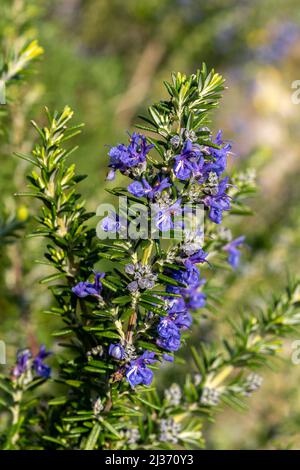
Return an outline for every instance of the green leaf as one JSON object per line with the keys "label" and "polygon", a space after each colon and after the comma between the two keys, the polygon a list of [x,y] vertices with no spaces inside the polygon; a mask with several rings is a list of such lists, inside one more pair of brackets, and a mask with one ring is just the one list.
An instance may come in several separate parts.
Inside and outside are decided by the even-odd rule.
{"label": "green leaf", "polygon": [[114,292],[117,292],[118,288],[113,284],[106,279],[101,279],[101,283],[106,287]]}
{"label": "green leaf", "polygon": [[65,404],[68,400],[67,397],[63,396],[59,397],[57,397],[48,401],[48,405],[51,406],[56,406]]}
{"label": "green leaf", "polygon": [[171,285],[176,286],[187,287],[182,283],[181,283],[170,277],[160,273],[159,275],[158,273],[158,279],[166,283]]}
{"label": "green leaf", "polygon": [[83,384],[83,382],[78,380],[66,380],[65,382],[66,384],[71,386],[72,387],[78,388],[82,386]]}
{"label": "green leaf", "polygon": [[61,440],[60,439],[49,436],[44,435],[44,436],[41,437],[45,440],[53,443],[63,447],[66,448],[68,447],[68,444]]}
{"label": "green leaf", "polygon": [[18,152],[14,152],[14,155],[17,156],[17,157],[29,162],[30,163],[37,167],[39,166],[36,160],[33,159],[28,155]]}
{"label": "green leaf", "polygon": [[85,444],[84,450],[93,450],[95,447],[97,443],[98,438],[100,434],[101,428],[99,424],[100,423],[95,423],[89,435]]}
{"label": "green leaf", "polygon": [[102,417],[100,417],[101,424],[102,424],[113,434],[120,439],[121,437],[117,430],[107,421]]}
{"label": "green leaf", "polygon": [[65,329],[55,332],[52,333],[52,336],[56,337],[65,336],[69,334],[73,333],[73,330],[69,328],[68,328],[66,329]]}
{"label": "green leaf", "polygon": [[40,284],[45,284],[49,282],[53,281],[57,279],[65,278],[66,277],[66,273],[54,273],[54,274],[47,276],[40,280]]}
{"label": "green leaf", "polygon": [[0,389],[1,389],[7,393],[7,394],[12,395],[13,391],[11,388],[10,388],[5,384],[1,381],[0,382]]}
{"label": "green leaf", "polygon": [[114,299],[112,301],[113,304],[124,305],[125,305],[130,302],[131,302],[132,299],[131,296],[120,296],[122,297],[117,297]]}
{"label": "green leaf", "polygon": [[160,411],[161,410],[161,406],[155,405],[155,404],[148,401],[143,398],[139,397],[141,396],[136,396],[136,399],[142,403],[153,409]]}

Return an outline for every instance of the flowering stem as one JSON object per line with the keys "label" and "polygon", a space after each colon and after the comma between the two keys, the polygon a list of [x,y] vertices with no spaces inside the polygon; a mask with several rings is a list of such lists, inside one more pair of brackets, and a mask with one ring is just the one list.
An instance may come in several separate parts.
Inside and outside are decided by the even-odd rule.
{"label": "flowering stem", "polygon": [[[126,335],[126,339],[127,343],[132,344],[133,340],[133,334],[136,326],[137,320],[137,313],[135,305],[134,306],[134,310],[130,317],[128,322],[128,326]],[[148,264],[148,262],[151,256],[154,244],[154,240],[150,240],[148,247],[145,250],[142,259],[142,264],[144,265]]]}

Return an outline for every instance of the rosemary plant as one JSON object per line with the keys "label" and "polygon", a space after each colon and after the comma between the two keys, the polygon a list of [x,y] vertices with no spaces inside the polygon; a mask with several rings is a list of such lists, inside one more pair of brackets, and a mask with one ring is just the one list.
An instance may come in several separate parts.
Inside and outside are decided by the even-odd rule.
{"label": "rosemary plant", "polygon": [[[85,177],[76,175],[74,164],[69,164],[70,155],[77,147],[69,147],[67,142],[80,132],[80,126],[69,125],[74,112],[68,106],[60,113],[46,112],[48,123],[44,128],[32,122],[40,138],[31,155],[18,154],[34,167],[28,178],[30,191],[21,195],[39,200],[42,207],[37,218],[37,227],[30,237],[44,237],[47,241],[44,263],[53,271],[40,282],[49,284],[56,303],[46,312],[62,320],[62,328],[52,334],[61,341],[51,360],[55,367],[51,374],[45,346],[34,357],[29,350],[20,351],[10,377],[2,376],[0,384],[3,392],[0,404],[9,414],[7,429],[2,438],[3,449],[149,449],[200,448],[205,445],[202,430],[203,425],[224,404],[243,407],[245,398],[260,386],[261,378],[254,372],[280,350],[281,338],[294,330],[300,323],[298,282],[293,283],[282,296],[264,311],[245,316],[231,326],[226,339],[213,343],[206,341],[190,351],[195,369],[178,381],[184,385],[172,384],[162,392],[156,385],[155,378],[162,366],[175,367],[180,348],[188,342],[191,330],[201,328],[202,321],[216,305],[218,294],[213,282],[215,272],[227,265],[237,270],[244,236],[233,238],[226,222],[230,214],[247,214],[250,210],[243,204],[243,197],[253,191],[253,181],[236,175],[232,181],[225,174],[231,145],[223,140],[221,131],[214,137],[209,128],[209,112],[218,106],[224,81],[221,75],[203,68],[190,76],[173,73],[171,83],[165,82],[168,98],[152,106],[137,127],[148,134],[129,134],[129,143],[110,147],[109,154],[108,186],[118,172],[123,175],[124,187],[107,188],[110,194],[126,202],[119,212],[110,211],[96,224],[94,213],[87,212],[76,186]],[[48,381],[47,393],[31,394],[32,389]],[[204,230],[199,224],[199,207],[204,215]]]}

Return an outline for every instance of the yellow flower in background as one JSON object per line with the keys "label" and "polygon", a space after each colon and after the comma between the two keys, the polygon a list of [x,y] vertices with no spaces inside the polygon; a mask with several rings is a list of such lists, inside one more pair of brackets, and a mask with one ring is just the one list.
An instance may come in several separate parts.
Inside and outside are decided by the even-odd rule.
{"label": "yellow flower in background", "polygon": [[27,220],[29,215],[27,207],[24,205],[22,205],[18,207],[17,212],[17,218],[18,220],[23,222]]}
{"label": "yellow flower in background", "polygon": [[289,116],[293,111],[290,98],[290,90],[287,88],[282,75],[280,71],[273,67],[269,66],[259,70],[255,78],[256,80],[256,87],[253,102],[255,109],[261,113],[266,114],[279,114],[283,116]]}

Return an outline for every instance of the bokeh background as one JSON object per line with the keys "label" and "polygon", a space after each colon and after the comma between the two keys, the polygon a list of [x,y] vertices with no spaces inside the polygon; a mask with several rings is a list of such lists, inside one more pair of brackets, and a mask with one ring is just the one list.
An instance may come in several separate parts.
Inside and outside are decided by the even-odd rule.
{"label": "bokeh background", "polygon": [[[75,110],[75,122],[85,122],[85,128],[75,141],[81,148],[73,156],[79,171],[90,176],[80,186],[89,208],[94,211],[100,202],[110,199],[105,190],[107,145],[126,140],[126,131],[131,129],[139,114],[148,105],[162,96],[162,81],[169,78],[171,71],[194,72],[204,61],[226,77],[227,88],[220,108],[214,113],[212,130],[223,129],[225,138],[233,141],[233,165],[240,170],[255,168],[259,191],[250,204],[254,212],[252,217],[231,219],[231,228],[235,235],[246,234],[248,246],[244,253],[241,268],[235,273],[228,272],[220,315],[237,316],[243,311],[260,308],[263,298],[269,298],[286,284],[289,276],[300,274],[300,148],[299,143],[300,121],[300,106],[292,102],[292,83],[300,77],[300,13],[299,0],[118,0],[2,0],[0,7],[0,38],[3,43],[18,44],[19,38],[37,38],[44,49],[44,54],[24,84],[10,87],[7,114],[1,119],[11,130],[0,133],[0,165],[1,211],[15,214],[25,221],[29,232],[35,210],[30,202],[13,198],[13,192],[24,189],[27,164],[12,157],[14,151],[29,152],[35,139],[29,120],[44,121],[42,109],[46,104],[52,111],[68,104]],[[285,344],[282,361],[275,370],[264,372],[264,386],[249,401],[249,409],[242,413],[227,409],[218,414],[216,422],[204,429],[209,448],[218,449],[279,448],[300,448],[300,366],[291,365],[291,341]],[[33,347],[41,341],[52,347],[54,321],[41,313],[50,302],[50,297],[38,283],[47,268],[33,262],[42,257],[43,243],[37,240],[25,240],[23,236],[18,242],[0,250],[0,338],[6,340],[10,359],[16,349],[29,343]],[[193,340],[196,346],[204,332],[194,329]],[[161,377],[161,383],[175,379],[166,370]],[[226,334],[212,327],[210,334],[214,336]]]}

